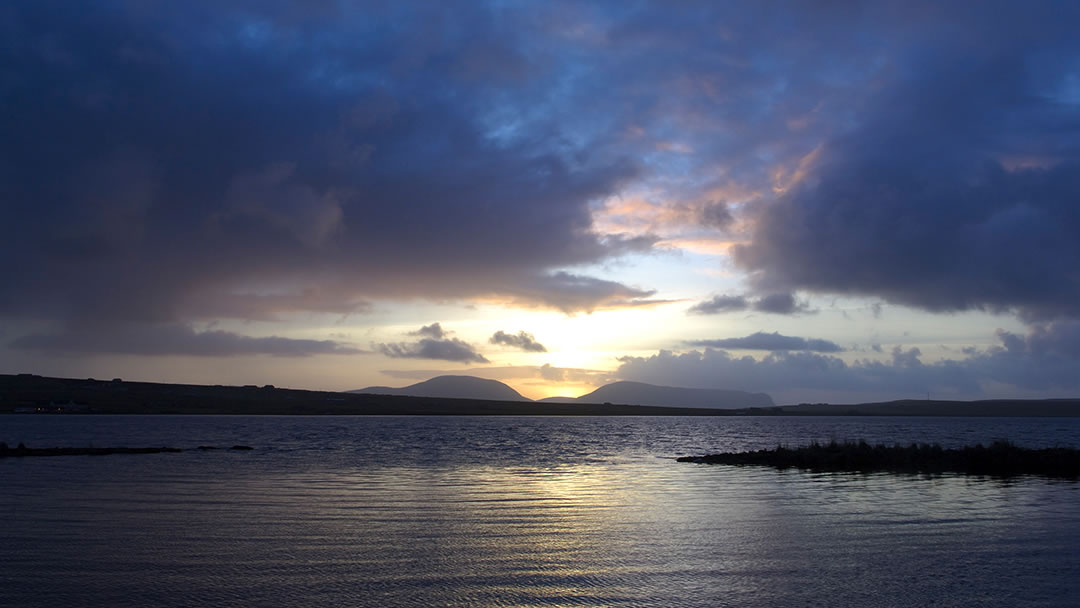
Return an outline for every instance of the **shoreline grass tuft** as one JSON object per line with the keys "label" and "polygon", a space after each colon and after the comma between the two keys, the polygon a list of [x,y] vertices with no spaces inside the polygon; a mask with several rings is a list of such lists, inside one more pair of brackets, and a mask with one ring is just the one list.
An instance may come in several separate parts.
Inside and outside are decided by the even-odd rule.
{"label": "shoreline grass tuft", "polygon": [[938,444],[921,443],[887,446],[883,444],[872,445],[864,440],[840,442],[834,440],[827,443],[814,442],[804,447],[792,448],[781,446],[768,450],[681,457],[677,461],[713,464],[771,466],[780,469],[794,468],[819,471],[844,472],[955,473],[974,475],[1005,476],[1032,475],[1069,478],[1080,478],[1080,450],[1060,447],[1037,449],[1019,447],[1007,440],[997,440],[986,446],[980,444],[958,448],[944,448]]}

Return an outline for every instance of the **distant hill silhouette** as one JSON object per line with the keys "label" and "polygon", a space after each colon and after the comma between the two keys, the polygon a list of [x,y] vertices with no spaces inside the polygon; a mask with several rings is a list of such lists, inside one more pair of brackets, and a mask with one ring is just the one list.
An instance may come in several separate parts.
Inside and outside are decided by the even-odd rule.
{"label": "distant hill silhouette", "polygon": [[382,386],[374,386],[347,392],[361,394],[399,395],[405,396],[506,401],[531,401],[507,385],[499,381],[469,376],[443,375],[402,388],[394,388]]}
{"label": "distant hill silhouette", "polygon": [[[916,400],[855,404],[806,404],[768,407],[754,406],[741,409],[714,409],[698,407],[668,407],[643,404],[652,389],[659,391],[711,392],[618,382],[631,388],[627,403],[615,403],[619,396],[597,391],[578,399],[554,398],[540,402],[528,401],[509,388],[512,400],[471,399],[394,395],[383,392],[403,390],[372,386],[373,395],[254,386],[190,385],[110,380],[54,378],[28,374],[0,374],[0,418],[5,415],[182,414],[283,415],[475,415],[650,416],[943,416],[1080,417],[1080,399],[949,401],[928,401]],[[466,377],[465,382],[498,385],[502,383]],[[592,401],[608,398],[611,405]],[[765,395],[750,395],[767,401]]]}
{"label": "distant hill silhouette", "polygon": [[699,408],[734,409],[757,407],[771,407],[775,405],[771,397],[763,393],[752,393],[734,390],[685,388],[660,386],[637,382],[622,381],[609,384],[578,398],[577,402],[588,403],[613,403],[617,404]]}
{"label": "distant hill silhouette", "polygon": [[[766,394],[732,390],[668,387],[636,382],[622,381],[606,385],[590,393],[576,398],[561,396],[539,399],[538,403],[569,404],[599,404],[606,403],[668,407],[732,409],[755,407],[772,407],[775,402]],[[502,382],[469,376],[445,375],[402,388],[374,386],[352,391],[350,393],[509,401],[531,401]]]}

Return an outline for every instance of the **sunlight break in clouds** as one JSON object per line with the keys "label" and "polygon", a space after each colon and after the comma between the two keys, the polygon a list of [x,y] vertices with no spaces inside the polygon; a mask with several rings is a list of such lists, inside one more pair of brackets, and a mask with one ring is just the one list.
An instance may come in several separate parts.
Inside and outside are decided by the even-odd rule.
{"label": "sunlight break in clouds", "polygon": [[[891,396],[902,380],[964,395],[1056,395],[1075,389],[1064,373],[1078,369],[1069,327],[1080,317],[1080,213],[1080,103],[1076,83],[1080,5],[1068,2],[957,2],[778,3],[765,10],[753,3],[399,3],[395,4],[213,1],[167,2],[12,0],[0,12],[0,86],[6,102],[0,152],[0,371],[85,376],[118,365],[117,375],[236,383],[274,373],[307,388],[352,388],[385,380],[379,370],[438,362],[451,369],[545,365],[690,386],[741,368],[765,389],[861,400]],[[753,357],[723,357],[715,347],[766,343],[754,332],[841,346],[843,352],[753,350]],[[550,372],[516,380],[535,394],[558,390],[571,377]],[[851,313],[837,302],[880,302],[886,314]]]}

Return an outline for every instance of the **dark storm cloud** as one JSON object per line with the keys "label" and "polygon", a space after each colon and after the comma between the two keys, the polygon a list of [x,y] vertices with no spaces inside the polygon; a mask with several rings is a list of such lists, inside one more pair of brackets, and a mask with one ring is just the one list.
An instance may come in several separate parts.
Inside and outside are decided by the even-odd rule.
{"label": "dark storm cloud", "polygon": [[765,295],[753,302],[753,309],[762,312],[777,314],[790,315],[811,312],[805,302],[801,302],[796,299],[793,294],[787,293],[774,293]]}
{"label": "dark storm cloud", "polygon": [[825,353],[831,353],[840,352],[845,350],[837,344],[829,340],[782,335],[777,332],[769,333],[757,332],[744,337],[706,340],[698,340],[687,342],[692,346],[707,347],[723,349],[765,350],[770,351],[809,351]]}
{"label": "dark storm cloud", "polygon": [[499,344],[516,348],[529,352],[548,352],[542,343],[537,342],[534,336],[524,331],[520,331],[516,334],[508,334],[500,330],[493,334],[489,340],[490,344]]}
{"label": "dark storm cloud", "polygon": [[377,297],[498,297],[571,311],[633,304],[651,292],[564,272],[566,268],[650,249],[653,238],[595,234],[588,203],[612,193],[641,168],[612,144],[612,127],[569,133],[548,93],[562,76],[550,54],[523,51],[533,33],[510,17],[504,23],[480,3],[461,6],[284,2],[101,2],[78,4],[36,0],[10,2],[0,13],[0,93],[5,100],[0,159],[0,242],[5,280],[0,287],[0,316],[56,322],[98,323],[127,321],[177,323],[216,318],[273,319],[292,312],[363,313]]}
{"label": "dark storm cloud", "polygon": [[751,310],[772,314],[793,315],[812,313],[807,303],[796,299],[794,295],[789,293],[774,293],[755,298],[742,295],[718,295],[694,305],[687,310],[688,314],[697,314],[708,315]]}
{"label": "dark storm cloud", "polygon": [[334,340],[295,339],[275,336],[265,337],[251,337],[221,330],[197,331],[189,326],[181,324],[149,324],[112,323],[78,328],[70,327],[61,332],[28,334],[15,339],[10,345],[15,349],[61,354],[103,353],[151,356],[214,356],[267,355],[287,357],[300,357],[325,354],[344,355],[362,354],[368,352]]}
{"label": "dark storm cloud", "polygon": [[464,363],[488,363],[489,361],[470,344],[460,339],[450,337],[448,332],[443,329],[439,323],[433,323],[408,334],[415,336],[422,336],[420,340],[413,342],[383,343],[374,345],[374,350],[388,357],[395,358],[407,358],[441,360]]}
{"label": "dark storm cloud", "polygon": [[1035,390],[1047,387],[1059,387],[1080,388],[1080,376],[1077,372],[1080,367],[1080,321],[1070,320],[1033,324],[1026,336],[999,330],[997,334],[1002,346],[973,353],[972,360],[977,361],[994,378],[1004,383]]}
{"label": "dark storm cloud", "polygon": [[734,248],[735,263],[750,273],[757,290],[795,290],[880,296],[889,301],[933,311],[985,310],[1018,312],[1028,320],[1080,315],[1080,239],[1080,127],[1080,89],[1076,84],[1080,45],[1074,29],[1080,21],[1080,4],[1047,2],[1034,4],[1002,3],[988,13],[982,4],[951,3],[939,6],[932,23],[926,23],[929,13],[901,10],[903,31],[883,32],[890,69],[862,101],[851,128],[829,140],[805,168],[804,175],[758,217],[751,242]]}

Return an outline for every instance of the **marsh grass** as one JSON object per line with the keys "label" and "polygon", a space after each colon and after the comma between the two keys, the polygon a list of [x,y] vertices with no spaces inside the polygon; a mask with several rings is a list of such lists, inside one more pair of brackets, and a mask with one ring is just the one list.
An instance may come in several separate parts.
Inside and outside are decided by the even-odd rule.
{"label": "marsh grass", "polygon": [[864,440],[840,442],[833,440],[827,443],[813,442],[806,446],[794,448],[779,446],[774,449],[735,453],[722,453],[696,457],[681,457],[678,461],[715,464],[772,466],[779,469],[795,468],[822,471],[841,471],[923,473],[953,473],[1001,476],[1032,475],[1073,478],[1080,477],[1080,450],[1060,447],[1038,449],[1022,448],[1006,440],[997,440],[986,446],[981,444],[948,450],[937,444],[921,443],[887,446],[883,444],[872,445]]}

